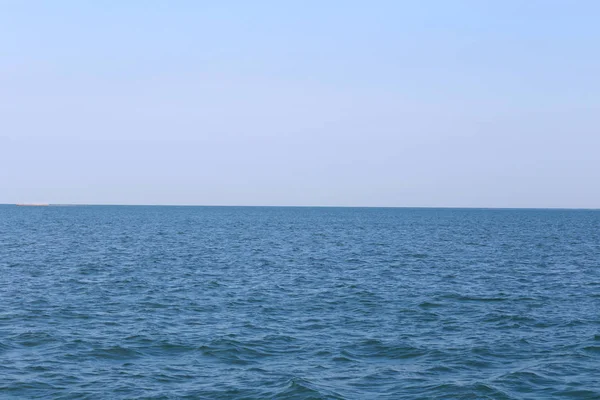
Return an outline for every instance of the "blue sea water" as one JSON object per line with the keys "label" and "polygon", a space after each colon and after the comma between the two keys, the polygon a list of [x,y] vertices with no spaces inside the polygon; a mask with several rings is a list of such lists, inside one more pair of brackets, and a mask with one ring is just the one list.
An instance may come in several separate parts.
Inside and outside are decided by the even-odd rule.
{"label": "blue sea water", "polygon": [[434,399],[600,399],[600,211],[543,210],[205,207],[0,207],[0,398],[121,399]]}

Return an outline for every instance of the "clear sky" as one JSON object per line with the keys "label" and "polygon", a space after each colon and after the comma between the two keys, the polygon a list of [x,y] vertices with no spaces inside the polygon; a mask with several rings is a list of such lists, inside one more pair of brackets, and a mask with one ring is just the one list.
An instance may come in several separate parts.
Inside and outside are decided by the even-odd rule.
{"label": "clear sky", "polygon": [[500,207],[600,207],[600,0],[575,0],[263,1],[196,0],[192,1],[108,0],[36,1],[0,0],[0,203],[34,202],[140,204],[429,206]]}

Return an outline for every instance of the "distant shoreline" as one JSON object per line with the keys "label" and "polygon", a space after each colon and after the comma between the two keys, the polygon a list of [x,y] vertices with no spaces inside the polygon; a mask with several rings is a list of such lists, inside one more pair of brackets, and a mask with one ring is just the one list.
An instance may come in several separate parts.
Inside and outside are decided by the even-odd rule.
{"label": "distant shoreline", "polygon": [[88,206],[88,204],[58,204],[38,203],[19,203],[15,206],[22,207],[73,207],[84,206]]}

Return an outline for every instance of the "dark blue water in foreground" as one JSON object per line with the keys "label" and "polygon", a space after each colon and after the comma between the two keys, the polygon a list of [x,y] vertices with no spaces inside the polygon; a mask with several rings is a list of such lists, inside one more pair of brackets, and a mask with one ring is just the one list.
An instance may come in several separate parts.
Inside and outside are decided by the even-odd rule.
{"label": "dark blue water in foreground", "polygon": [[27,208],[0,205],[0,398],[77,398],[336,399],[401,399],[424,398],[473,399],[600,399],[600,211],[505,210],[162,207],[61,207]]}

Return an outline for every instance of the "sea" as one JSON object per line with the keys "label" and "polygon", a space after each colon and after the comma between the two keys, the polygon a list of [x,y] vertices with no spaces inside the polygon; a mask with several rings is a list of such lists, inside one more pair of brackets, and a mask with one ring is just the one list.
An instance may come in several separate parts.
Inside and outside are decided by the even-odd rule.
{"label": "sea", "polygon": [[0,205],[0,399],[600,399],[600,210],[250,207],[77,206],[73,207],[20,207]]}

